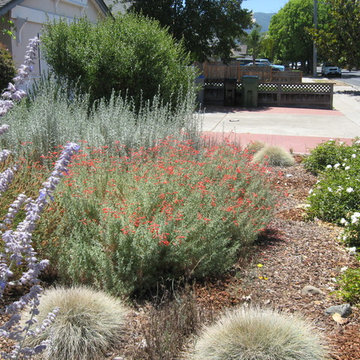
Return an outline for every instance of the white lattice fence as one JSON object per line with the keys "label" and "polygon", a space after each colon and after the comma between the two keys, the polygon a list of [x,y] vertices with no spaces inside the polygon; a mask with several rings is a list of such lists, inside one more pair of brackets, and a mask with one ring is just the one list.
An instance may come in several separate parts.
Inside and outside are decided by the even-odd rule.
{"label": "white lattice fence", "polygon": [[258,99],[259,105],[266,106],[285,106],[304,107],[319,108],[332,109],[333,105],[333,83],[313,83],[289,84],[261,83],[258,87]]}

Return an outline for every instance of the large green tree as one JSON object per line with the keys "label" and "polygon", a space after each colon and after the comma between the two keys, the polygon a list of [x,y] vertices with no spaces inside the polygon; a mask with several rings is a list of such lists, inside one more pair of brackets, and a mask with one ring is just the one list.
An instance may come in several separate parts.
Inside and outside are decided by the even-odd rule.
{"label": "large green tree", "polygon": [[244,30],[252,26],[251,11],[241,8],[242,0],[133,0],[129,1],[125,0],[118,0],[126,3],[130,3],[129,11],[134,12],[141,13],[151,18],[157,19],[163,27],[167,27],[170,33],[178,40],[183,40],[185,47],[191,54],[193,60],[203,61],[211,57],[218,57],[224,60],[228,60],[232,51],[236,46],[236,41],[244,34]]}
{"label": "large green tree", "polygon": [[355,67],[360,68],[360,0],[322,0],[328,7],[329,18],[325,27],[313,31],[314,36],[321,55],[327,60],[341,66]]}
{"label": "large green tree", "polygon": [[[309,30],[313,28],[314,0],[290,0],[277,14],[272,17],[269,29],[269,36],[273,39],[274,49],[274,54],[277,59],[286,62],[298,62],[307,63],[310,71],[313,54],[313,38]],[[328,16],[327,7],[325,3],[319,2],[318,14],[319,28],[323,27]]]}

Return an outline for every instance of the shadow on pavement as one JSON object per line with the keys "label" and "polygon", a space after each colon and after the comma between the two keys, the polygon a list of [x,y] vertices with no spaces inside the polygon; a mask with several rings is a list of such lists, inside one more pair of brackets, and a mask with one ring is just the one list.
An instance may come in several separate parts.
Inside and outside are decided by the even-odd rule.
{"label": "shadow on pavement", "polygon": [[336,91],[333,93],[340,94],[344,94],[354,96],[360,96],[360,91],[358,90],[345,90],[343,91]]}

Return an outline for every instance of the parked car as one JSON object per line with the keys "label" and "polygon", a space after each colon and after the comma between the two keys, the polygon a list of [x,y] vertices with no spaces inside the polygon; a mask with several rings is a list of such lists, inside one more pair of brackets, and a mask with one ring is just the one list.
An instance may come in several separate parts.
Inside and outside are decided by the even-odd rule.
{"label": "parked car", "polygon": [[[275,71],[285,71],[285,66],[283,65],[275,65],[271,63],[268,59],[256,59],[255,64],[255,66],[269,66]],[[252,66],[254,65],[252,62],[246,65],[247,66]]]}
{"label": "parked car", "polygon": [[323,77],[324,76],[328,77],[332,76],[336,76],[341,77],[341,68],[338,67],[334,65],[328,64],[323,64],[321,71]]}

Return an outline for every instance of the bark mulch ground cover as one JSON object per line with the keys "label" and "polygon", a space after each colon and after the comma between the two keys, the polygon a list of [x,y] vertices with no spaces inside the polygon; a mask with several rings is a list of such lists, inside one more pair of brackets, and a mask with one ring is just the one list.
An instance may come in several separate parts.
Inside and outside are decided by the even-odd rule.
{"label": "bark mulch ground cover", "polygon": [[[254,249],[246,251],[229,275],[224,278],[193,285],[192,289],[196,302],[200,309],[206,309],[208,316],[203,319],[213,318],[224,309],[246,303],[252,306],[276,309],[290,313],[295,313],[309,320],[322,336],[330,349],[331,359],[342,360],[353,360],[360,359],[360,309],[353,306],[353,314],[341,325],[329,315],[324,314],[325,309],[333,305],[344,304],[334,292],[337,288],[336,278],[340,275],[343,267],[357,267],[358,262],[337,239],[341,229],[336,226],[316,220],[312,221],[307,220],[305,211],[307,195],[316,182],[316,177],[305,171],[298,156],[297,164],[289,168],[280,169],[285,176],[275,180],[288,194],[277,211],[276,215]],[[119,352],[118,359],[131,359],[135,347],[149,347],[144,336],[144,323],[149,324],[149,313],[151,305],[145,307],[139,307],[139,311],[132,319],[132,333],[123,350]],[[309,285],[316,287],[320,292],[316,294],[304,294],[302,290]],[[152,309],[151,318],[156,318],[156,310]],[[164,355],[164,359],[172,358]],[[154,355],[154,359],[161,358]]]}

